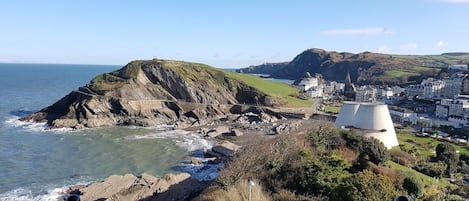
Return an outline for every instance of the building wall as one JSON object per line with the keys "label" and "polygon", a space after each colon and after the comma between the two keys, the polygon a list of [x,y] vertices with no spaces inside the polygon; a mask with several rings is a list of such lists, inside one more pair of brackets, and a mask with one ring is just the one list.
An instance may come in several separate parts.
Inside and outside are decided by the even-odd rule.
{"label": "building wall", "polygon": [[469,76],[468,76],[463,80],[462,85],[462,89],[461,94],[464,95],[469,95]]}
{"label": "building wall", "polygon": [[448,106],[446,105],[436,105],[435,116],[439,118],[447,118],[448,116]]}
{"label": "building wall", "polygon": [[383,104],[371,103],[367,103],[345,102],[340,111],[335,123],[337,127],[351,126],[360,130],[356,131],[361,135],[367,137],[374,137],[380,141],[389,149],[394,146],[398,146],[397,138],[393,123],[387,105]]}

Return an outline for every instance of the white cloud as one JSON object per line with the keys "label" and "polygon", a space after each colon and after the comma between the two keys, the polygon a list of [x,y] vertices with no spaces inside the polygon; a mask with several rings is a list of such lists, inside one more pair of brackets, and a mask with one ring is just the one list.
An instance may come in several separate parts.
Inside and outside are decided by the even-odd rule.
{"label": "white cloud", "polygon": [[357,29],[342,29],[328,30],[322,31],[322,34],[327,35],[375,35],[392,33],[386,28],[361,28]]}
{"label": "white cloud", "polygon": [[448,43],[442,40],[441,40],[437,42],[436,45],[438,47],[443,47],[448,45]]}
{"label": "white cloud", "polygon": [[390,52],[390,48],[386,45],[381,45],[383,46],[379,46],[377,49],[377,52],[380,53],[389,53]]}
{"label": "white cloud", "polygon": [[418,47],[419,46],[415,43],[406,43],[408,44],[403,44],[398,47],[402,50],[416,50]]}
{"label": "white cloud", "polygon": [[458,4],[459,3],[469,3],[469,0],[440,0],[441,2],[448,3]]}

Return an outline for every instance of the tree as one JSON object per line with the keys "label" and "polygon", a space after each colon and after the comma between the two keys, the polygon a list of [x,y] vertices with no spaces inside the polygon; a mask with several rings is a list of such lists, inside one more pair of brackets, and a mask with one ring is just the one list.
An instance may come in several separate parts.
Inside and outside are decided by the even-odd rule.
{"label": "tree", "polygon": [[447,165],[446,173],[449,177],[452,173],[455,173],[457,169],[457,165],[459,160],[456,152],[454,147],[453,147],[450,143],[447,142],[443,143],[437,144],[436,151],[437,160],[445,162]]}
{"label": "tree", "polygon": [[409,177],[405,178],[403,183],[403,187],[407,192],[409,195],[415,198],[417,198],[423,195],[423,189],[424,187],[422,181],[417,178],[413,177]]}

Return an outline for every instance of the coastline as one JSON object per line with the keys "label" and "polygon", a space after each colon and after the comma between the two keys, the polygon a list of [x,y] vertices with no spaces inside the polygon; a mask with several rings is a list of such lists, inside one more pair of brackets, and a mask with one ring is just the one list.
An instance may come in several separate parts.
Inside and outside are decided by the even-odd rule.
{"label": "coastline", "polygon": [[[235,123],[219,123],[215,125],[191,127],[183,130],[192,133],[196,133],[202,136],[206,139],[216,141],[215,146],[228,142],[240,146],[230,155],[225,155],[212,149],[206,150],[198,150],[194,151],[190,161],[184,161],[181,163],[187,167],[192,168],[192,172],[176,167],[180,172],[175,174],[170,173],[160,178],[155,177],[146,173],[137,176],[129,174],[123,175],[112,175],[102,181],[96,182],[86,185],[70,186],[58,200],[63,200],[64,196],[71,194],[80,194],[82,200],[94,200],[105,197],[115,200],[187,200],[194,198],[216,179],[216,174],[223,168],[223,164],[238,151],[242,150],[242,147],[253,146],[260,141],[276,136],[264,129],[260,129],[261,126],[273,127],[278,124],[285,124],[296,125],[295,128],[283,134],[298,133],[306,131],[314,125],[311,119],[285,119],[274,124],[268,123],[264,125],[249,124],[249,126],[243,127]],[[220,128],[234,130],[244,134],[238,136],[232,135],[232,132],[223,132],[213,137],[208,136],[209,131],[215,131]],[[107,188],[116,189],[114,193],[104,192],[96,189],[102,189],[105,184]],[[202,174],[213,173],[207,169],[216,168],[216,173],[204,179]],[[199,176],[195,176],[198,172]],[[163,188],[159,187],[166,186]]]}

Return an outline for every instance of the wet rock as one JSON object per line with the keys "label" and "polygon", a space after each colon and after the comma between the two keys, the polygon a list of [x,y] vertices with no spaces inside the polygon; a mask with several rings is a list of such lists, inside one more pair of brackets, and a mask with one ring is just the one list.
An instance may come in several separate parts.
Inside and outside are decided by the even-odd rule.
{"label": "wet rock", "polygon": [[199,158],[192,158],[190,162],[191,164],[196,165],[200,165],[204,162]]}

